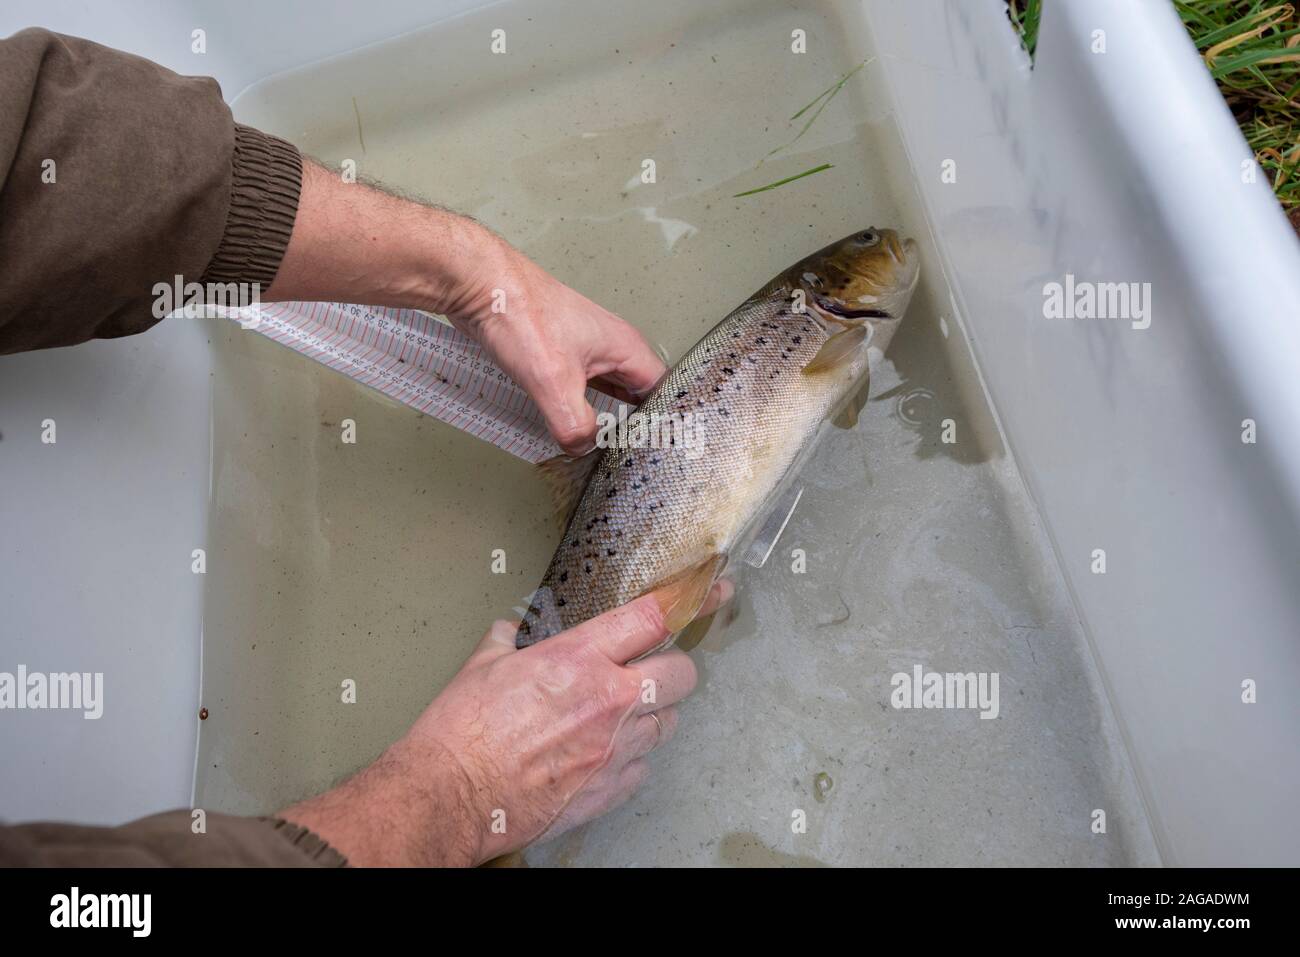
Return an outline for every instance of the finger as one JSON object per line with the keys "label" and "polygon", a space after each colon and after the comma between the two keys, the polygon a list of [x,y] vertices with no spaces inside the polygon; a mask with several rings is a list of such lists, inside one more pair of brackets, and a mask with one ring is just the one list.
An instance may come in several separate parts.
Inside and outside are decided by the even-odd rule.
{"label": "finger", "polygon": [[625,765],[619,773],[616,796],[612,806],[616,806],[632,796],[648,779],[650,771],[648,763],[643,759],[636,759]]}
{"label": "finger", "polygon": [[629,660],[653,650],[670,636],[664,625],[664,613],[654,592],[585,622],[554,637],[551,641],[569,642],[597,650],[619,665],[626,664]]}
{"label": "finger", "polygon": [[635,760],[668,743],[675,734],[679,719],[676,708],[666,708],[650,714],[640,715],[628,723],[615,748],[615,760],[621,765]]}
{"label": "finger", "polygon": [[700,609],[696,614],[696,619],[712,614],[722,605],[732,600],[735,590],[734,582],[726,578],[721,578],[715,582]]}
{"label": "finger", "polygon": [[597,376],[588,381],[589,387],[627,403],[635,405],[639,403],[640,398],[621,385],[606,376]]}
{"label": "finger", "polygon": [[596,412],[586,399],[586,379],[574,370],[552,379],[531,383],[521,383],[530,394],[541,412],[549,432],[566,454],[579,458],[594,449],[597,430]]}
{"label": "finger", "polygon": [[[616,663],[623,664],[658,647],[670,636],[664,624],[667,597],[658,592],[652,592],[564,632],[553,640],[565,640],[595,647]],[[734,584],[725,578],[715,582],[697,615],[708,614],[734,595]]]}
{"label": "finger", "polygon": [[694,661],[684,652],[674,649],[652,655],[637,662],[633,668],[642,680],[642,690],[639,700],[638,711],[642,715],[679,702],[693,691],[698,681],[698,672]]}
{"label": "finger", "polygon": [[634,396],[643,397],[656,387],[668,370],[664,361],[634,327],[611,314],[610,318],[616,326],[616,330],[606,336],[607,345],[602,354],[593,364],[600,367],[597,372],[623,386]]}

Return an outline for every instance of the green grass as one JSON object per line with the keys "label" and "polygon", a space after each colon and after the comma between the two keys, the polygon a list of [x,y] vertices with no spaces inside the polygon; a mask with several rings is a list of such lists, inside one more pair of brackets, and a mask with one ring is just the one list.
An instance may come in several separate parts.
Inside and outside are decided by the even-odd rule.
{"label": "green grass", "polygon": [[[1259,164],[1294,226],[1300,233],[1300,19],[1293,4],[1265,0],[1172,0],[1179,16],[1223,94]],[[1031,57],[1035,54],[1043,0],[1006,0],[1008,15]]]}
{"label": "green grass", "polygon": [[1300,20],[1292,3],[1270,3],[1263,0],[1175,0],[1175,5],[1184,24],[1220,88],[1260,166],[1266,172],[1278,198],[1293,223],[1300,231],[1300,119]]}
{"label": "green grass", "polygon": [[754,189],[749,190],[734,194],[733,199],[752,195],[774,189],[789,183],[820,172],[833,168],[833,164],[825,163],[818,166]]}
{"label": "green grass", "polygon": [[[811,110],[813,111],[794,137],[787,142],[769,151],[756,166],[761,166],[767,159],[794,145],[810,128],[828,104],[850,79],[870,61],[869,57],[842,76],[838,80],[790,117],[790,122],[794,122]],[[760,187],[734,194],[733,198],[739,198],[753,195],[771,190],[811,175],[833,168],[832,164],[826,163],[791,176],[772,182]]]}
{"label": "green grass", "polygon": [[1007,14],[1020,36],[1024,47],[1032,58],[1035,52],[1042,7],[1042,0],[1007,0]]}
{"label": "green grass", "polygon": [[806,133],[837,93],[842,89],[849,79],[870,62],[870,58],[864,60],[821,93],[813,100],[798,111],[790,118],[791,122],[797,120],[810,110],[814,110],[797,134],[788,142],[771,150],[764,159],[768,158],[792,146]]}

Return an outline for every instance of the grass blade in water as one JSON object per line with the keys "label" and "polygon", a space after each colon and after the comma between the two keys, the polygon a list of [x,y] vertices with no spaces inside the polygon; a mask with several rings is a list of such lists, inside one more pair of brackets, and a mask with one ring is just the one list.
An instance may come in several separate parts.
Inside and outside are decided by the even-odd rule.
{"label": "grass blade in water", "polygon": [[826,163],[794,175],[754,189],[735,194],[732,198],[739,198],[774,189],[794,181],[834,167],[833,164]]}

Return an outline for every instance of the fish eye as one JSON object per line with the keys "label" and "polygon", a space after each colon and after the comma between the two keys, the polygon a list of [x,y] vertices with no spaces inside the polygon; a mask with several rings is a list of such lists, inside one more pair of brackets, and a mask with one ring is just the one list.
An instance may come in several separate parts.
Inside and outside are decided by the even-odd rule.
{"label": "fish eye", "polygon": [[880,241],[880,235],[873,229],[868,229],[857,236],[858,241],[868,246],[873,246]]}

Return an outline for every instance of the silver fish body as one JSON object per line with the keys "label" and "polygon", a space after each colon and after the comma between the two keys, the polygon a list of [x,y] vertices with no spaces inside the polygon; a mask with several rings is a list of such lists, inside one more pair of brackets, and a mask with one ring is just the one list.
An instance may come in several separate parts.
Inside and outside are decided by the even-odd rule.
{"label": "silver fish body", "polygon": [[[533,644],[689,574],[698,577],[705,593],[815,438],[821,426],[852,398],[867,376],[872,355],[880,355],[897,325],[916,280],[915,244],[899,242],[892,232],[869,230],[831,245],[785,271],[723,319],[683,357],[636,411],[642,422],[662,427],[645,429],[637,447],[610,447],[591,454],[599,457],[515,639],[518,648]],[[895,266],[887,283],[876,275],[847,277],[825,258],[858,237],[880,236],[874,259],[889,254]],[[827,347],[836,333],[849,333],[847,347]],[[834,363],[819,360],[832,352]]]}

